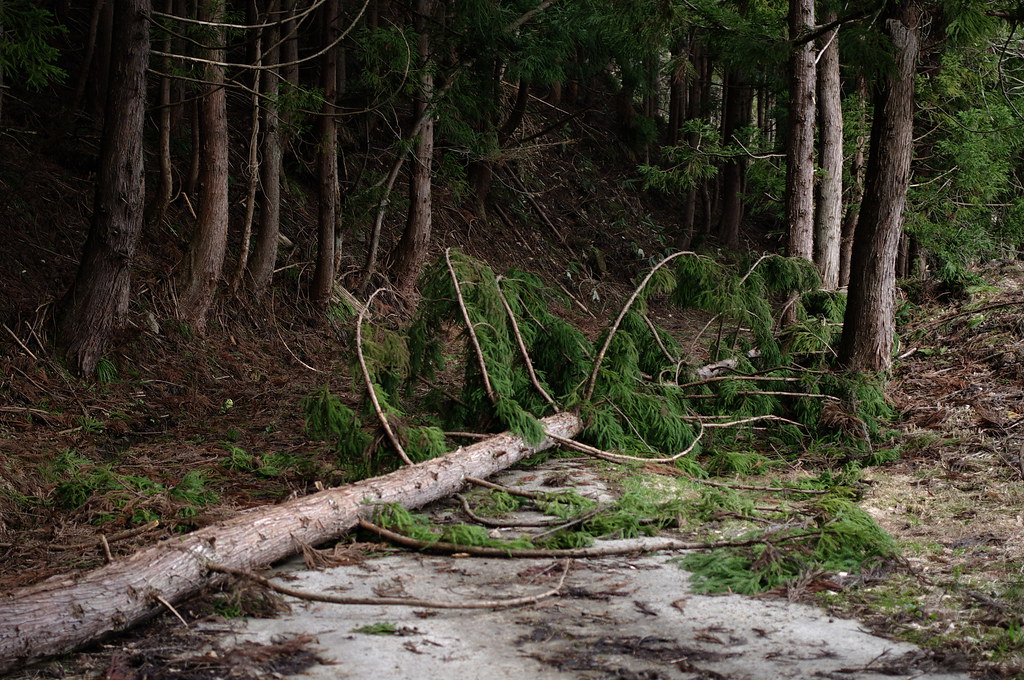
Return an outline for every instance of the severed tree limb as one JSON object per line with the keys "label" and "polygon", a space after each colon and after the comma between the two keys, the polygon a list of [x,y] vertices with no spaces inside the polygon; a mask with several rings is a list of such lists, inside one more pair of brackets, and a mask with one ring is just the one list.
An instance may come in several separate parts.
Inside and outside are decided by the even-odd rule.
{"label": "severed tree limb", "polygon": [[492,609],[514,607],[530,604],[559,594],[563,586],[570,569],[571,560],[566,558],[561,576],[555,587],[538,594],[527,596],[489,600],[469,600],[461,602],[450,602],[412,598],[378,597],[351,597],[327,595],[299,590],[278,584],[249,570],[240,569],[214,564],[207,565],[210,571],[223,573],[250,580],[280,594],[303,600],[345,605],[389,605],[441,609]]}
{"label": "severed tree limb", "polygon": [[385,432],[389,440],[402,461],[407,465],[412,465],[413,463],[406,453],[390,424],[379,402],[371,376],[368,369],[362,349],[362,324],[366,311],[370,308],[373,298],[384,289],[379,288],[372,293],[364,306],[360,310],[357,320],[355,345],[358,359],[371,402]]}
{"label": "severed tree limb", "polygon": [[457,274],[451,261],[450,254],[451,248],[446,248],[445,255],[447,267],[450,273],[457,299],[471,343],[474,349],[487,395],[493,404],[497,404],[497,396],[491,383],[484,356],[473,324],[465,304]]}
{"label": "severed tree limb", "polygon": [[[173,605],[226,578],[222,574],[209,572],[210,563],[244,570],[272,563],[296,553],[302,544],[316,545],[339,538],[353,528],[374,503],[397,503],[412,509],[453,494],[463,486],[467,477],[487,477],[555,443],[549,436],[536,445],[527,444],[520,436],[507,432],[431,460],[401,468],[389,474],[290,500],[284,503],[243,511],[231,518],[183,536],[175,537],[90,572],[58,575],[31,586],[0,594],[0,673],[41,658],[67,652],[109,634],[122,631],[164,610],[157,595]],[[583,426],[575,414],[564,412],[539,420],[549,434],[572,438]]]}
{"label": "severed tree limb", "polygon": [[625,316],[637,298],[644,289],[649,281],[658,270],[672,260],[683,255],[696,255],[689,251],[681,251],[672,254],[663,259],[653,267],[642,280],[625,304],[609,330],[604,342],[596,357],[583,398],[583,402],[588,402],[592,397],[601,364],[615,334]]}

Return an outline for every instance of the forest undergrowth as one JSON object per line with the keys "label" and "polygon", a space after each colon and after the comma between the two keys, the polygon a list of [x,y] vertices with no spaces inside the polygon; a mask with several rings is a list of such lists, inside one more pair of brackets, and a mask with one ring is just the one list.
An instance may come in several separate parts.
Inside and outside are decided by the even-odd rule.
{"label": "forest undergrowth", "polygon": [[[683,561],[699,589],[814,598],[894,635],[974,658],[996,677],[1021,673],[1021,619],[1020,491],[1024,470],[1019,458],[1020,365],[1019,271],[1011,267],[994,284],[963,291],[954,308],[909,284],[901,359],[889,386],[845,378],[830,365],[843,311],[843,296],[818,292],[816,273],[805,263],[775,256],[723,259],[689,252],[649,263],[629,285],[589,279],[583,288],[580,262],[566,263],[559,279],[488,263],[452,249],[438,257],[422,279],[422,298],[414,318],[385,290],[361,310],[339,302],[328,328],[305,324],[294,302],[278,298],[271,310],[223,307],[215,325],[223,331],[200,338],[155,305],[99,366],[95,382],[77,381],[38,349],[38,340],[8,328],[0,457],[0,551],[9,567],[0,574],[0,589],[26,585],[54,573],[93,568],[169,535],[186,532],[252,507],[387,471],[455,448],[469,437],[510,428],[533,440],[541,437],[536,418],[567,408],[581,413],[586,427],[578,439],[547,455],[585,455],[602,459],[624,494],[608,508],[572,497],[546,499],[541,510],[574,525],[538,541],[505,546],[469,525],[434,526],[415,516],[383,514],[377,520],[420,540],[492,547],[583,548],[598,539],[669,532],[709,544]],[[524,501],[476,492],[467,499],[481,515],[499,514]],[[800,292],[795,326],[780,329],[777,318]]]}
{"label": "forest undergrowth", "polygon": [[[709,544],[681,561],[702,591],[763,592],[816,599],[892,634],[979,661],[995,677],[1016,677],[1024,648],[1018,613],[1024,594],[1019,535],[1023,406],[1018,268],[1009,268],[994,285],[976,287],[954,307],[906,302],[902,353],[887,401],[880,386],[847,378],[829,368],[842,308],[842,296],[816,292],[816,275],[805,263],[775,256],[725,263],[694,253],[675,254],[644,273],[601,322],[575,323],[577,302],[531,273],[495,269],[457,251],[448,251],[427,270],[416,317],[396,314],[385,290],[364,309],[341,310],[331,333],[348,348],[332,365],[315,329],[271,338],[306,369],[284,375],[254,337],[229,337],[217,347],[166,321],[161,333],[140,334],[131,363],[107,360],[94,384],[84,386],[25,351],[7,359],[19,405],[3,406],[5,449],[0,459],[5,589],[27,584],[52,573],[90,568],[167,535],[206,525],[248,507],[389,471],[406,458],[416,462],[441,454],[474,435],[511,429],[532,440],[542,437],[536,418],[565,408],[579,411],[586,426],[578,440],[541,456],[586,454],[603,460],[624,491],[621,500],[607,507],[573,496],[542,499],[538,508],[573,525],[537,541],[499,542],[470,525],[435,526],[409,513],[379,513],[378,523],[421,541],[503,548],[582,549],[598,538],[674,533]],[[479,513],[499,515],[524,502],[492,491],[468,497]],[[777,312],[802,292],[797,325],[780,330]],[[180,363],[155,364],[173,353],[184,357]],[[281,400],[283,390],[303,399]]]}

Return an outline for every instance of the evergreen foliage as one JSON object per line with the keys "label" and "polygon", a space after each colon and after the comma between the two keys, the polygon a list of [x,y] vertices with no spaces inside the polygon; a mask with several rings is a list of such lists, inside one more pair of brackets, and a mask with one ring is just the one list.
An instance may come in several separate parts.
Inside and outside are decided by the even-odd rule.
{"label": "evergreen foliage", "polygon": [[783,530],[768,536],[760,531],[744,536],[740,540],[761,536],[765,536],[766,542],[750,546],[722,548],[705,553],[695,553],[682,558],[681,565],[693,573],[692,581],[695,591],[709,593],[726,592],[753,594],[784,585],[804,574],[817,570],[832,572],[861,570],[867,562],[892,557],[895,553],[895,543],[865,512],[848,501],[833,497],[827,497],[817,505],[821,520],[816,533],[798,529]]}
{"label": "evergreen foliage", "polygon": [[365,455],[373,438],[364,431],[362,423],[357,415],[326,388],[306,397],[302,405],[306,416],[306,430],[311,435],[332,442],[342,462],[361,460]]}
{"label": "evergreen foliage", "polygon": [[0,75],[4,81],[19,75],[30,89],[38,90],[51,82],[64,80],[67,73],[57,65],[59,52],[50,42],[65,32],[65,28],[55,23],[52,13],[31,0],[6,0],[0,3]]}

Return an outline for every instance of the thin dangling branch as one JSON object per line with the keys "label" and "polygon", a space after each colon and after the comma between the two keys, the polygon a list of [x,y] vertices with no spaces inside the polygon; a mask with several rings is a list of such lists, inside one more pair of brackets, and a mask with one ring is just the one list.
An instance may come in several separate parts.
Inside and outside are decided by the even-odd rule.
{"label": "thin dangling branch", "polygon": [[387,417],[380,405],[370,373],[368,369],[362,349],[362,323],[367,310],[369,309],[373,299],[382,289],[377,289],[367,300],[366,304],[360,310],[356,326],[356,339],[355,343],[358,359],[369,395],[376,414],[388,438],[398,455],[406,465],[414,465],[404,450],[396,434],[391,427]]}
{"label": "thin dangling branch", "polygon": [[446,263],[450,273],[457,299],[466,327],[470,340],[475,352],[487,395],[493,404],[497,404],[498,399],[489,377],[483,352],[467,309],[459,281],[450,257],[451,248],[447,248],[445,252]]}
{"label": "thin dangling branch", "polygon": [[556,413],[560,410],[554,400],[542,386],[536,374],[524,340],[521,334],[515,315],[501,289],[500,283],[503,277],[498,276],[496,280],[496,286],[499,298],[506,311],[526,367],[532,383],[544,399],[553,407]]}
{"label": "thin dangling branch", "polygon": [[672,260],[683,255],[696,255],[690,251],[681,251],[665,257],[650,270],[627,301],[612,325],[596,358],[591,372],[583,399],[586,403],[592,397],[601,364],[614,336],[626,314],[652,277],[659,269]]}

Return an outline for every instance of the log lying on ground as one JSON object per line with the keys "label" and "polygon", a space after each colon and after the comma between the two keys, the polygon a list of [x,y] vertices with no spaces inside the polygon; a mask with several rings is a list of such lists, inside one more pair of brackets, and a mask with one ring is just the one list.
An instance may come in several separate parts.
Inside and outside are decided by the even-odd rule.
{"label": "log lying on ground", "polygon": [[[110,633],[122,631],[162,610],[164,602],[173,604],[194,595],[204,587],[225,577],[209,572],[205,565],[215,563],[239,569],[253,569],[295,554],[302,544],[315,545],[339,538],[353,528],[373,503],[398,503],[411,509],[448,496],[461,489],[465,476],[486,477],[556,443],[549,437],[533,447],[516,435],[506,432],[437,458],[378,477],[271,506],[248,510],[226,521],[162,543],[85,574],[62,575],[0,596],[0,673],[41,658],[70,651]],[[577,415],[561,413],[540,420],[547,432],[562,437],[572,438],[582,427]]]}

